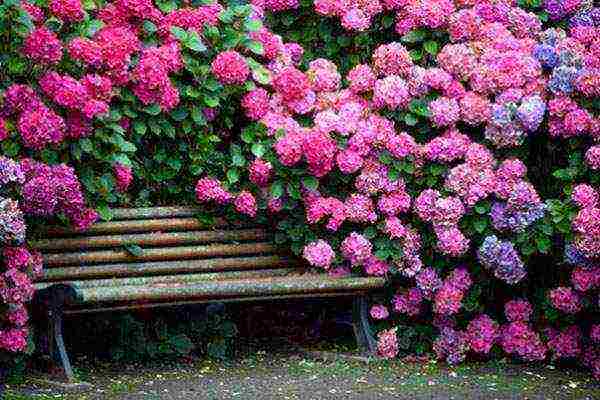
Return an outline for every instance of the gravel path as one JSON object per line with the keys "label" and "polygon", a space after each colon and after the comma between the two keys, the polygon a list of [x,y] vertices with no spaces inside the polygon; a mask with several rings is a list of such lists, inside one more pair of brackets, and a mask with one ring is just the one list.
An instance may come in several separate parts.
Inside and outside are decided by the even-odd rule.
{"label": "gravel path", "polygon": [[104,364],[97,361],[76,360],[78,374],[80,378],[94,385],[91,389],[78,393],[66,393],[38,382],[39,376],[28,376],[26,384],[10,387],[6,400],[38,399],[93,400],[160,400],[233,399],[256,400],[285,399],[317,400],[404,399],[409,400],[442,399],[578,399],[600,399],[600,386],[593,382],[587,374],[528,365],[517,365],[498,362],[483,364],[470,364],[451,368],[432,362],[411,363],[404,361],[376,361],[368,363],[336,357],[328,361],[318,360],[283,345],[263,345],[250,345],[234,361],[224,363],[201,359],[191,359],[186,361],[129,365]]}

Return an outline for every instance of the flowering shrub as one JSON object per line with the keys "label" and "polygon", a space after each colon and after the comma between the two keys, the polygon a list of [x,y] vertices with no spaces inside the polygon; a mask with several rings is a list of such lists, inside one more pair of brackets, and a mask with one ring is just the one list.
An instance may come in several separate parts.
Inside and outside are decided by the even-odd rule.
{"label": "flowering shrub", "polygon": [[[575,358],[593,369],[600,363],[595,356],[582,357],[581,348],[594,345],[591,328],[598,320],[598,184],[596,150],[598,137],[598,9],[583,1],[562,14],[553,13],[553,3],[523,8],[511,1],[464,2],[424,0],[403,2],[253,2],[256,8],[269,13],[266,24],[285,38],[304,44],[300,58],[288,53],[291,47],[265,30],[262,41],[280,49],[266,66],[273,78],[245,95],[241,105],[249,121],[231,158],[240,161],[218,175],[209,175],[221,194],[211,199],[202,191],[199,202],[229,204],[249,216],[236,199],[242,195],[266,215],[277,215],[277,242],[287,243],[312,266],[335,276],[351,274],[386,276],[392,293],[387,299],[379,296],[369,313],[379,330],[379,354],[391,358],[401,350],[432,351],[440,358],[456,364],[471,354],[490,355],[502,352],[528,361]],[[586,316],[579,327],[573,325],[572,315]]]}
{"label": "flowering shrub", "polygon": [[[5,1],[1,18],[19,21],[5,29],[10,41],[4,43],[0,132],[2,154],[13,159],[5,174],[14,187],[1,199],[2,235],[6,248],[25,239],[23,215],[44,216],[59,215],[81,229],[99,218],[110,219],[109,204],[138,205],[189,202],[193,196],[210,211],[275,222],[276,240],[304,258],[309,266],[335,276],[355,274],[387,277],[389,289],[375,297],[370,313],[378,331],[378,354],[391,359],[401,351],[430,352],[452,364],[472,356],[489,357],[502,353],[528,361],[576,359],[600,377],[600,351],[598,347],[600,264],[599,142],[600,138],[600,12],[588,1],[517,2],[510,0],[455,1],[451,0],[290,1],[252,0],[250,5],[227,5],[212,1],[184,2],[118,1],[93,4],[59,0],[31,2]],[[38,269],[36,255],[29,262],[3,262],[6,272]],[[23,312],[6,311],[3,326],[23,327]],[[17,299],[2,300],[17,310],[32,295],[24,283]],[[84,194],[93,199],[98,215],[85,206]]]}

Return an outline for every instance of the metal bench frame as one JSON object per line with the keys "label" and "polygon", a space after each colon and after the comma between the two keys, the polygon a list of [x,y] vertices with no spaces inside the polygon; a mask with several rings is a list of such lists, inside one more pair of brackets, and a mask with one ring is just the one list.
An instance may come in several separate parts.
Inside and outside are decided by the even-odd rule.
{"label": "metal bench frame", "polygon": [[[44,310],[48,320],[48,352],[51,359],[60,366],[67,382],[74,382],[75,378],[63,338],[63,316],[72,314],[217,302],[243,302],[261,300],[353,296],[353,330],[360,350],[370,355],[376,351],[376,343],[369,319],[367,293],[371,290],[383,287],[386,280],[377,277],[330,278],[323,274],[316,281],[313,275],[285,275],[290,270],[280,267],[298,265],[283,257],[275,269],[269,269],[270,256],[264,254],[278,254],[275,248],[262,242],[256,243],[251,240],[265,240],[263,233],[250,229],[233,231],[225,221],[218,221],[217,225],[222,231],[197,231],[203,227],[194,216],[199,210],[195,208],[156,207],[137,209],[115,209],[113,221],[97,223],[84,233],[61,227],[48,226],[43,234],[47,238],[36,241],[33,246],[43,252],[46,267],[44,276],[36,283],[35,305]],[[235,238],[241,231],[241,236],[252,242],[244,244],[149,248],[143,263],[129,264],[140,269],[136,271],[125,264],[106,264],[113,262],[138,262],[138,258],[118,249],[133,236],[140,246],[178,245],[188,241],[212,243]],[[214,273],[210,271],[220,262],[231,262],[232,266]],[[145,299],[144,290],[157,297],[152,301],[140,304],[135,301]],[[245,258],[214,258],[222,253],[226,256],[245,254],[249,255]],[[194,290],[186,292],[177,287],[169,287],[170,283],[178,283]],[[257,271],[251,267],[253,259],[264,263]],[[51,253],[74,248],[80,249],[78,253]],[[195,267],[186,274],[180,269],[191,265]],[[278,279],[286,280],[281,287],[277,287]],[[136,282],[135,284],[119,286],[121,282]],[[108,286],[116,289],[106,295]],[[184,283],[186,279],[203,279]],[[126,297],[127,289],[134,298]],[[230,278],[223,280],[215,279],[221,276]],[[264,278],[266,271],[272,271]]]}

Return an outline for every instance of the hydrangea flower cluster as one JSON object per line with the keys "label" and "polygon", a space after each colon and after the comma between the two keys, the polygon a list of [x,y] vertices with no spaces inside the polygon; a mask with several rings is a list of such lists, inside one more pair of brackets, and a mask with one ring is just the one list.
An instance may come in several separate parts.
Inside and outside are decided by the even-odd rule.
{"label": "hydrangea flower cluster", "polygon": [[[264,140],[272,144],[266,155],[248,166],[250,181],[260,188],[256,197],[284,213],[300,205],[309,229],[319,238],[304,246],[303,256],[311,265],[345,273],[358,266],[368,275],[401,277],[417,284],[396,291],[391,303],[392,310],[417,321],[430,311],[425,301],[432,301],[431,311],[441,334],[435,346],[439,357],[456,363],[470,351],[487,354],[496,343],[507,353],[529,360],[543,360],[548,349],[533,325],[533,306],[525,300],[511,300],[505,305],[507,323],[501,326],[488,314],[481,314],[459,331],[451,321],[458,316],[474,280],[495,278],[511,285],[519,285],[527,275],[525,250],[514,237],[522,237],[543,222],[556,204],[544,202],[529,179],[524,162],[507,154],[531,139],[537,140],[547,125],[551,137],[564,138],[589,135],[592,142],[598,140],[597,117],[577,96],[594,97],[598,87],[597,24],[590,9],[576,7],[560,15],[576,16],[568,33],[556,28],[544,30],[537,16],[518,7],[515,2],[464,2],[445,0],[347,2],[315,1],[316,13],[339,18],[344,29],[365,31],[378,13],[389,12],[396,14],[396,31],[403,35],[417,28],[447,32],[450,38],[431,59],[435,64],[420,62],[409,50],[412,45],[393,42],[376,46],[370,62],[361,61],[343,78],[334,63],[323,59],[309,60],[306,72],[298,64],[302,52],[263,27],[252,36],[263,45],[271,81],[251,88],[241,102],[247,118],[267,127]],[[593,188],[574,187],[572,200],[580,209],[572,224],[575,237],[569,254],[586,260],[571,271],[573,289],[555,288],[548,296],[558,309],[569,311],[585,305],[582,293],[591,294],[598,287],[596,264],[599,233],[596,228],[598,196]],[[426,248],[429,255],[467,259],[475,243],[477,260],[489,273],[471,277],[466,268],[457,268],[443,280],[441,270],[422,266],[422,245],[430,246],[433,232],[435,248]],[[396,115],[412,112],[420,106],[419,117],[431,128],[425,142],[419,127],[406,133]],[[254,1],[258,14],[304,6],[294,2]],[[380,333],[380,354],[396,353],[397,341],[390,330]],[[303,174],[302,183],[292,183],[274,198],[268,183],[290,179],[291,174]],[[478,214],[492,222],[476,233],[464,228],[471,216]],[[421,182],[431,165],[441,171],[442,185]],[[585,161],[591,170],[600,166],[594,145],[586,152]],[[377,306],[372,309],[374,319],[388,319],[390,314]]]}
{"label": "hydrangea flower cluster", "polygon": [[503,241],[499,240],[495,235],[486,237],[478,252],[478,256],[481,263],[494,274],[497,278],[502,280],[509,284],[513,285],[521,281],[527,274],[525,267],[513,245],[511,242]]}

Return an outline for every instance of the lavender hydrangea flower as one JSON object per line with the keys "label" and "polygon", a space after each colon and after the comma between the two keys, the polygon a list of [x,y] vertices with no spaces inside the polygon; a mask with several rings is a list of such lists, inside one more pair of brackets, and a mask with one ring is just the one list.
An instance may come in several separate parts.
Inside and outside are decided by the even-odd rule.
{"label": "lavender hydrangea flower", "polygon": [[535,96],[530,96],[523,99],[521,104],[517,110],[517,116],[525,129],[531,132],[536,131],[543,120],[546,109],[546,105],[540,96],[534,95]]}
{"label": "lavender hydrangea flower", "polygon": [[540,63],[544,68],[552,69],[557,65],[559,60],[558,55],[554,46],[547,44],[536,44],[533,49],[533,55]]}
{"label": "lavender hydrangea flower", "polygon": [[579,249],[572,243],[568,243],[565,247],[564,252],[564,262],[565,262],[571,265],[579,266],[585,268],[591,268],[594,264],[593,260],[585,256],[583,252]]}
{"label": "lavender hydrangea flower", "polygon": [[492,205],[490,213],[493,225],[496,230],[502,231],[507,230],[515,232],[522,232],[528,227],[536,221],[544,217],[547,206],[543,203],[527,206],[526,210],[510,210],[505,203],[497,202]]}
{"label": "lavender hydrangea flower", "polygon": [[0,187],[1,187],[10,183],[23,183],[25,179],[24,174],[19,164],[15,161],[11,159],[6,157],[0,156]]}
{"label": "lavender hydrangea flower", "polygon": [[482,265],[493,272],[495,276],[509,284],[513,285],[521,281],[526,276],[526,272],[524,265],[512,243],[507,241],[501,241],[494,235],[485,238],[483,243],[479,249],[478,254],[479,259]]}
{"label": "lavender hydrangea flower", "polygon": [[552,92],[557,93],[570,94],[573,90],[573,84],[575,80],[579,74],[579,69],[573,66],[561,65],[554,69],[551,78],[549,82],[549,87]]}
{"label": "lavender hydrangea flower", "polygon": [[19,208],[18,203],[14,200],[0,197],[0,244],[6,244],[16,246],[22,245],[25,241],[26,227],[21,210]]}
{"label": "lavender hydrangea flower", "polygon": [[572,28],[580,26],[585,26],[594,27],[595,23],[591,10],[581,10],[573,15],[569,20],[569,27]]}

